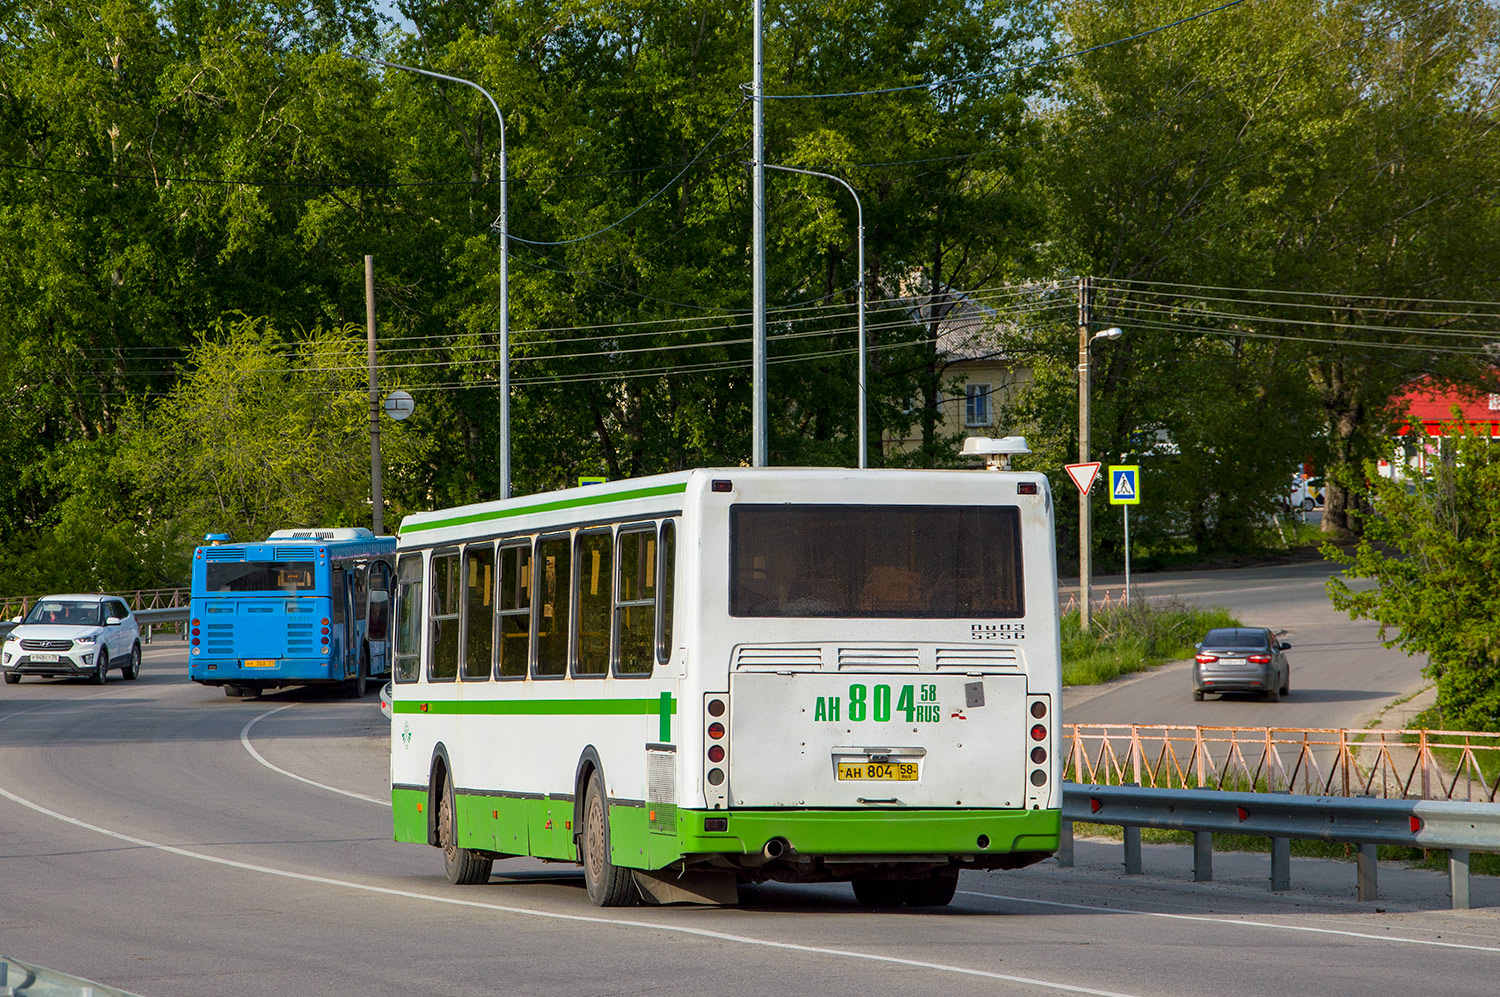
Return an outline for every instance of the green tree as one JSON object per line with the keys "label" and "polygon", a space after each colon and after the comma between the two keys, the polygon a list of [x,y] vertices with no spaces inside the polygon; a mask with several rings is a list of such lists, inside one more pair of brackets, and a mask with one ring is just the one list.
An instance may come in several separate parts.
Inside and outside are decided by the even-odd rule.
{"label": "green tree", "polygon": [[[1049,257],[1059,272],[1103,277],[1095,318],[1132,331],[1098,356],[1095,430],[1103,453],[1128,453],[1132,438],[1163,431],[1180,449],[1175,487],[1198,539],[1235,544],[1267,510],[1297,462],[1315,459],[1331,481],[1325,529],[1346,529],[1344,484],[1385,445],[1391,394],[1421,372],[1472,383],[1484,378],[1482,357],[1430,333],[1481,329],[1480,317],[1430,299],[1484,300],[1500,249],[1493,221],[1497,200],[1493,96],[1497,19],[1493,4],[1470,0],[1430,3],[1347,0],[1312,6],[1292,0],[1266,0],[1236,7],[1071,61],[1058,86],[1048,154],[1036,160],[1038,181],[1054,206]],[[1102,44],[1196,13],[1202,6],[1175,0],[1122,4],[1082,0],[1064,6],[1062,21],[1075,48]],[[1067,356],[1071,331],[1060,331],[1056,355]]]}
{"label": "green tree", "polygon": [[1376,586],[1355,588],[1336,576],[1327,585],[1334,605],[1354,617],[1378,621],[1384,644],[1429,657],[1425,672],[1437,685],[1434,723],[1450,729],[1500,731],[1500,593],[1494,582],[1500,571],[1500,452],[1493,440],[1452,425],[1430,479],[1416,482],[1384,477],[1370,464],[1364,494],[1374,512],[1365,517],[1364,535],[1352,554],[1327,544],[1324,555],[1342,564],[1347,579],[1371,579]]}
{"label": "green tree", "polygon": [[[242,318],[214,323],[192,350],[190,371],[172,392],[126,433],[120,461],[147,494],[157,528],[172,535],[185,552],[205,532],[228,532],[239,538],[262,538],[278,527],[369,526],[369,411],[363,338],[355,326],[282,336],[267,319]],[[397,481],[412,474],[426,442],[402,424],[387,421],[382,428],[382,459],[387,474]],[[399,520],[399,506],[390,513],[391,521]]]}

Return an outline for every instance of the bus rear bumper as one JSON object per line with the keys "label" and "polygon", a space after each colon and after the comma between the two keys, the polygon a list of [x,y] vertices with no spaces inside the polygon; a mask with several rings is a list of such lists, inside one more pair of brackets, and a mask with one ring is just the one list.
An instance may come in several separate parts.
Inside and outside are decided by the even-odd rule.
{"label": "bus rear bumper", "polygon": [[726,854],[756,856],[766,854],[768,847],[792,859],[798,856],[837,860],[871,857],[936,856],[980,858],[1018,853],[1053,852],[1058,848],[1061,817],[1059,810],[750,810],[708,811],[678,810],[678,842],[684,855]]}
{"label": "bus rear bumper", "polygon": [[302,684],[323,681],[341,681],[345,676],[334,674],[334,664],[327,658],[288,658],[260,659],[272,662],[268,665],[246,665],[245,659],[225,658],[194,658],[189,661],[189,680],[208,685],[268,683],[275,684]]}

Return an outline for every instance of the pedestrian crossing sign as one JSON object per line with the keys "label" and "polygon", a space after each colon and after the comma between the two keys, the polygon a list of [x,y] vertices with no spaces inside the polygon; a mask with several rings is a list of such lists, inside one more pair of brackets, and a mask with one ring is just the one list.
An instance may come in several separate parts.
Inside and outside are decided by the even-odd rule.
{"label": "pedestrian crossing sign", "polygon": [[1112,465],[1108,468],[1110,487],[1110,503],[1124,505],[1139,504],[1139,465],[1120,466]]}

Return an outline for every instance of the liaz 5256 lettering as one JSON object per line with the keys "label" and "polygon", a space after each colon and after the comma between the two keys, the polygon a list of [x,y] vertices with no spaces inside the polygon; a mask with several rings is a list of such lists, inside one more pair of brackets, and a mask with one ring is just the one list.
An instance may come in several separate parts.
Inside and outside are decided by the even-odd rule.
{"label": "liaz 5256 lettering", "polygon": [[690,471],[408,516],[400,526],[395,573],[391,776],[395,839],[435,846],[453,883],[486,883],[495,861],[514,855],[581,863],[590,901],[607,906],[646,901],[734,902],[739,883],[847,881],[862,904],[943,905],[953,898],[960,870],[1012,868],[1038,861],[1058,847],[1061,795],[1058,744],[1060,681],[1051,495],[1040,473],[759,468]]}

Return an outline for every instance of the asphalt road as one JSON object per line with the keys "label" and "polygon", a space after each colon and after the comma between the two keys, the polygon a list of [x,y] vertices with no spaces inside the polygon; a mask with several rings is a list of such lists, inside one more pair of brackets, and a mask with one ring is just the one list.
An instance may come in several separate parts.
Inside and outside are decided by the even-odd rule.
{"label": "asphalt road", "polygon": [[[1119,723],[1336,728],[1362,728],[1393,700],[1413,694],[1426,684],[1421,674],[1426,656],[1410,657],[1399,649],[1382,647],[1376,623],[1355,621],[1331,608],[1324,586],[1336,567],[1320,560],[1230,570],[1132,575],[1132,589],[1152,600],[1178,599],[1186,603],[1227,607],[1247,625],[1285,630],[1291,673],[1291,695],[1275,705],[1249,694],[1210,695],[1202,702],[1192,701],[1190,662],[1179,662],[1107,685],[1068,689],[1064,695],[1065,720],[1076,723]],[[1095,592],[1108,588],[1118,598],[1124,579],[1112,576],[1094,580]]]}
{"label": "asphalt road", "polygon": [[[358,702],[304,689],[243,701],[188,683],[181,645],[166,642],[148,650],[141,680],[98,687],[68,681],[26,682],[0,692],[0,953],[147,995],[334,994],[818,994],[822,995],[1071,993],[1147,995],[1431,992],[1492,995],[1500,954],[1500,889],[1486,878],[1475,881],[1476,912],[1447,912],[1439,876],[1384,868],[1380,904],[1355,902],[1351,866],[1327,862],[1296,863],[1289,895],[1266,892],[1264,858],[1220,856],[1214,884],[1193,885],[1187,859],[1170,848],[1148,848],[1148,877],[1124,879],[1112,847],[1080,841],[1078,868],[1061,870],[1051,862],[1013,873],[964,874],[954,906],[939,912],[861,910],[845,885],[748,889],[740,908],[592,908],[575,867],[509,859],[484,887],[449,887],[435,850],[392,842],[387,794],[385,724],[373,697]],[[1332,680],[1299,663],[1297,691],[1329,687]],[[1374,688],[1400,691],[1395,674]]]}

